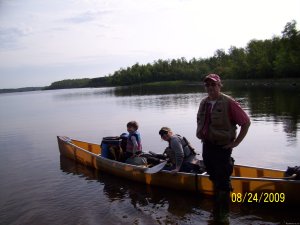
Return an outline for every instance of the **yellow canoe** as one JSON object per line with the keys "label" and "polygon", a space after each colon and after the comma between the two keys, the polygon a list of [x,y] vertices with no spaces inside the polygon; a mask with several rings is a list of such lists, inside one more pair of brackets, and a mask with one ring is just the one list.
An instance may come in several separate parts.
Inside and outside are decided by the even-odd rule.
{"label": "yellow canoe", "polygon": [[[195,191],[205,195],[214,195],[213,186],[207,174],[181,173],[181,172],[173,174],[168,171],[162,171],[152,174],[145,173],[146,167],[131,165],[106,158],[101,157],[101,145],[72,139],[62,136],[57,136],[60,154],[66,157],[74,160],[84,165],[121,177],[146,184],[187,191]],[[241,203],[249,203],[284,204],[300,204],[300,180],[288,180],[284,179],[284,171],[271,169],[253,167],[247,166],[235,165],[231,180],[234,191],[230,194],[232,202]]]}

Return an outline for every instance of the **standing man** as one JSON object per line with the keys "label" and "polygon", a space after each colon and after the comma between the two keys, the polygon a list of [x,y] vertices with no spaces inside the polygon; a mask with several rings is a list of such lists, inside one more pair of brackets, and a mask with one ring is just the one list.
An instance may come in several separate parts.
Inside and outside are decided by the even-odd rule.
{"label": "standing man", "polygon": [[[220,77],[216,74],[210,74],[205,77],[204,82],[205,88],[208,94],[208,96],[201,101],[197,115],[197,128],[196,135],[203,143],[203,150],[202,154],[203,160],[210,178],[214,185],[215,194],[229,196],[229,194],[232,189],[230,181],[230,177],[233,171],[233,164],[234,160],[231,156],[233,148],[237,147],[242,141],[246,135],[249,127],[251,123],[249,117],[236,101],[232,98],[222,93],[221,92],[222,83]],[[236,124],[241,127],[237,136],[236,132]]]}

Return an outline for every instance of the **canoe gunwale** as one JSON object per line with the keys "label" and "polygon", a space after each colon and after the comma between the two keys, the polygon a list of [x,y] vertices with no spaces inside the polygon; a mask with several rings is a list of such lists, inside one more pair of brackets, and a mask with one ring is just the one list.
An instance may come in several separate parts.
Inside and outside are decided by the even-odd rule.
{"label": "canoe gunwale", "polygon": [[[69,139],[72,140],[70,141],[65,140],[60,137],[62,136],[57,136],[58,138],[66,144],[72,146],[77,150],[80,150],[88,154],[92,155],[97,158],[101,160],[111,162],[121,164],[119,165],[129,166],[136,169],[141,170],[145,170],[149,167],[146,167],[135,165],[125,163],[114,160],[113,160],[106,158],[102,157],[101,154],[96,154],[76,145],[74,143],[70,142],[72,141],[76,141],[83,142],[83,141],[73,139]],[[91,143],[90,144],[98,145],[99,144]]]}
{"label": "canoe gunwale", "polygon": [[263,177],[261,178],[245,177],[231,176],[231,179],[235,179],[249,181],[266,181],[277,182],[281,182],[283,181],[287,183],[299,183],[300,185],[300,180],[289,180],[282,178],[263,178]]}
{"label": "canoe gunwale", "polygon": [[[100,144],[93,144],[93,143],[69,138],[64,136],[57,136],[60,154],[86,166],[93,168],[97,170],[109,173],[116,176],[150,185],[163,187],[183,191],[190,191],[209,196],[214,195],[213,185],[208,174],[185,173],[183,172],[173,173],[169,171],[162,170],[157,173],[151,174],[144,173],[144,171],[148,169],[148,167],[133,165],[102,157]],[[262,168],[251,166],[235,165],[235,176],[231,176],[232,185],[234,189],[235,193],[247,194],[250,193],[273,193],[273,195],[266,195],[275,197],[282,193],[285,195],[284,205],[300,205],[300,199],[299,191],[300,187],[300,180],[290,180],[282,178],[283,174],[281,170]],[[262,177],[265,173],[266,177]]]}
{"label": "canoe gunwale", "polygon": [[[66,144],[72,146],[78,150],[80,150],[97,158],[101,160],[110,162],[117,163],[123,166],[129,166],[133,168],[134,169],[142,171],[146,170],[149,167],[144,167],[136,165],[129,164],[117,161],[102,157],[100,154],[96,154],[76,145],[70,141],[74,141],[85,142],[79,140],[67,138],[61,136],[57,136],[57,138],[58,138]],[[235,180],[254,181],[264,181],[277,182],[281,182],[283,181],[287,183],[300,183],[300,180],[289,180],[282,178],[274,178],[254,177],[247,177],[235,176],[231,176],[231,179]],[[195,176],[195,175],[201,177],[209,177],[209,175],[207,174],[198,174],[182,172],[178,172],[178,174],[188,175]],[[267,169],[269,168],[265,168],[250,166],[238,165],[238,164],[234,166],[240,166],[248,168],[254,168],[262,169]],[[164,170],[160,172],[167,173],[172,173],[169,171]],[[91,143],[90,144],[98,145],[99,144]],[[271,170],[275,170],[273,169],[268,169]],[[283,171],[281,170],[276,170],[279,171]]]}
{"label": "canoe gunwale", "polygon": [[65,142],[65,143],[70,145],[74,147],[78,150],[84,151],[85,152],[96,157],[100,156],[99,155],[89,151],[85,149],[74,144],[70,142]]}
{"label": "canoe gunwale", "polygon": [[253,169],[252,168],[264,170],[272,170],[282,172],[286,172],[283,170],[276,169],[264,167],[258,167],[246,165],[235,164],[235,166],[237,166],[247,168]]}

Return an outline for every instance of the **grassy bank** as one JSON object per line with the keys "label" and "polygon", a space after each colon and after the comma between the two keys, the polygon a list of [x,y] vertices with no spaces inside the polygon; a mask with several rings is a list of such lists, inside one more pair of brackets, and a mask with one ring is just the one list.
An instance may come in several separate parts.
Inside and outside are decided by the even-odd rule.
{"label": "grassy bank", "polygon": [[[226,80],[222,80],[223,85],[228,85],[233,86],[231,85],[244,86],[270,86],[278,87],[282,86],[289,87],[300,87],[300,78],[287,78],[285,79],[242,79],[236,80],[230,79]],[[203,82],[196,81],[196,82],[189,81],[185,81],[179,80],[181,81],[165,81],[155,82],[145,83],[137,85],[131,85],[132,87],[137,86],[155,87],[168,86],[192,85],[203,85]]]}
{"label": "grassy bank", "polygon": [[238,80],[224,80],[223,83],[225,85],[239,85],[244,86],[242,85],[249,86],[268,86],[273,87],[271,86],[278,87],[284,86],[287,87],[300,87],[300,78],[287,78],[283,79],[256,79]]}

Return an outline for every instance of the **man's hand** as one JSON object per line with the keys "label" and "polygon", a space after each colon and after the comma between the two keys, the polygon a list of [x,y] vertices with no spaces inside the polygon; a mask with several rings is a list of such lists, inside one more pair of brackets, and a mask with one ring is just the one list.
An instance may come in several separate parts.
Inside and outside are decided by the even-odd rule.
{"label": "man's hand", "polygon": [[232,142],[231,143],[224,146],[223,148],[228,149],[232,149],[238,146],[238,144],[234,141]]}

